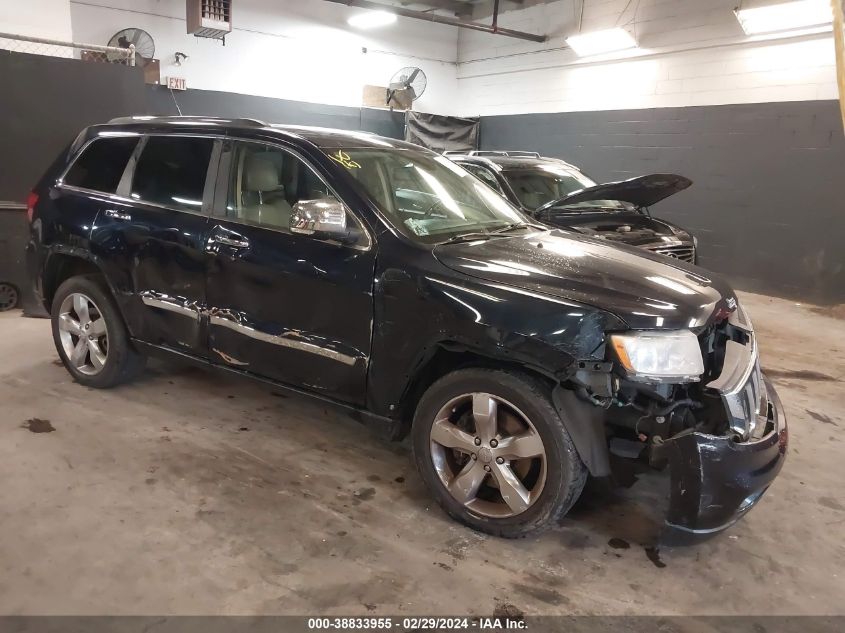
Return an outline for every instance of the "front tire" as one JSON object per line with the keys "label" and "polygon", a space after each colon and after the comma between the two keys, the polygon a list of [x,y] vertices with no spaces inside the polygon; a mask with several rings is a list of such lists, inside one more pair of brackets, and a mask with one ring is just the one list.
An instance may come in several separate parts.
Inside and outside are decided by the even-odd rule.
{"label": "front tire", "polygon": [[549,527],[566,513],[580,496],[586,481],[587,471],[552,401],[549,387],[531,375],[484,369],[464,369],[446,375],[431,386],[419,402],[412,426],[412,444],[415,463],[426,485],[440,506],[453,518],[477,530],[506,538],[523,537]]}
{"label": "front tire", "polygon": [[72,277],[60,285],[53,298],[51,314],[52,329],[55,346],[63,363],[76,382],[93,388],[109,388],[133,379],[143,370],[146,359],[131,347],[123,319],[101,277],[94,275]]}

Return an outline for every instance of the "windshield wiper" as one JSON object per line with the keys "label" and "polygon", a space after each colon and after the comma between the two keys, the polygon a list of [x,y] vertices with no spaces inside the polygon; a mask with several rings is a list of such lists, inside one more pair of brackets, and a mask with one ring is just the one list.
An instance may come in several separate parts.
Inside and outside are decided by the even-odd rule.
{"label": "windshield wiper", "polygon": [[511,223],[497,229],[491,231],[491,234],[495,234],[504,233],[516,229],[521,229],[528,228],[535,225],[523,222],[518,222],[516,223]]}
{"label": "windshield wiper", "polygon": [[450,237],[442,243],[452,243],[469,241],[484,240],[491,239],[492,233],[472,232],[460,234]]}

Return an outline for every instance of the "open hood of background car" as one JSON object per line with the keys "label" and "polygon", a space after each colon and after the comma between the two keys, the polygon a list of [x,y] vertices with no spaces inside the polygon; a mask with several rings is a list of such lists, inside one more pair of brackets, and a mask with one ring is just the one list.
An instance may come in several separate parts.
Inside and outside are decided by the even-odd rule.
{"label": "open hood of background car", "polygon": [[685,177],[674,174],[650,174],[622,181],[600,184],[573,192],[564,197],[545,204],[537,209],[538,213],[552,208],[570,205],[582,202],[601,200],[611,200],[628,202],[640,207],[648,207],[691,186],[693,181]]}

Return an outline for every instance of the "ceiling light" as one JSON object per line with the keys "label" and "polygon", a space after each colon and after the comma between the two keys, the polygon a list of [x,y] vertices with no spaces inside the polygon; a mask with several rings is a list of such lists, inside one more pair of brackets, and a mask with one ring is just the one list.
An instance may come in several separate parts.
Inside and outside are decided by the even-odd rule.
{"label": "ceiling light", "polygon": [[366,29],[375,28],[389,25],[396,22],[397,16],[393,13],[385,11],[367,11],[351,16],[347,21],[349,25],[357,28]]}
{"label": "ceiling light", "polygon": [[638,45],[632,35],[622,28],[612,28],[610,29],[575,35],[566,39],[567,45],[580,57],[588,56],[634,48]]}
{"label": "ceiling light", "polygon": [[795,30],[810,27],[827,25],[833,21],[830,0],[799,0],[784,3],[745,9],[737,9],[735,13],[737,18],[746,34],[753,35],[773,32]]}

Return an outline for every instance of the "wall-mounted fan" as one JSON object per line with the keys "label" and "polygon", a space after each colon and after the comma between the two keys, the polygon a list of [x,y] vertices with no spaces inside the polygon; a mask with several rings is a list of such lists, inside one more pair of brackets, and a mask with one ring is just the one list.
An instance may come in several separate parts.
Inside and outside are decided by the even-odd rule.
{"label": "wall-mounted fan", "polygon": [[[154,57],[155,51],[155,44],[151,35],[143,29],[137,28],[126,28],[114,34],[108,42],[108,46],[124,48],[128,49],[130,45],[134,45],[136,57],[136,65],[143,67]],[[112,62],[124,61],[119,54],[113,53],[107,53],[108,60]]]}
{"label": "wall-mounted fan", "polygon": [[386,98],[386,102],[389,107],[398,107],[404,109],[409,109],[413,101],[419,98],[425,91],[427,84],[427,78],[424,72],[419,67],[405,67],[396,72],[390,82],[387,91]]}

